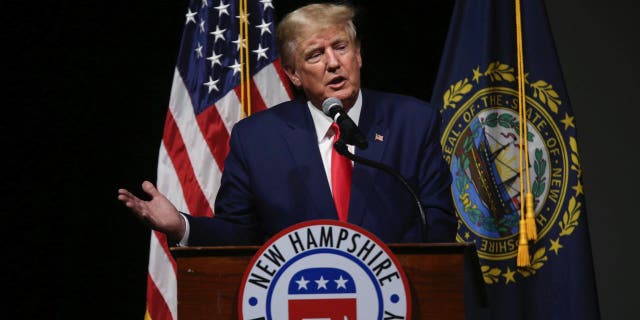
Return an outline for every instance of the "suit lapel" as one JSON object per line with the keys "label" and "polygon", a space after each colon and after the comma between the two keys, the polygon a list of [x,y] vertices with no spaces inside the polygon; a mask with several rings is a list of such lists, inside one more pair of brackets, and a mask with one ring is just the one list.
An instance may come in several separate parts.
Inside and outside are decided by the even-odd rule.
{"label": "suit lapel", "polygon": [[337,214],[319,151],[313,122],[306,103],[298,99],[296,104],[291,106],[286,114],[282,115],[287,120],[288,128],[284,134],[284,137],[294,160],[299,177],[304,180],[310,198],[314,205],[315,211],[300,213],[308,215],[309,219],[337,219]]}
{"label": "suit lapel", "polygon": [[[383,108],[376,108],[376,101],[368,95],[366,91],[363,91],[363,102],[362,109],[358,125],[368,141],[368,148],[364,150],[356,149],[356,155],[374,161],[379,162],[383,154],[386,147],[386,142],[384,138],[388,133],[389,129],[384,122]],[[366,214],[367,202],[368,195],[372,192],[374,185],[374,178],[381,170],[359,164],[356,164],[353,171],[351,195],[350,199],[349,222],[361,226]]]}

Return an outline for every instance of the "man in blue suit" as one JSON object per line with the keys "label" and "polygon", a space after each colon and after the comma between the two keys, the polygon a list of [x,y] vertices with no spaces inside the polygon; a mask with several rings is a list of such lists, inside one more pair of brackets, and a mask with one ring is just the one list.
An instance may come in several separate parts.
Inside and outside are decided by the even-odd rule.
{"label": "man in blue suit", "polygon": [[398,171],[416,192],[424,209],[426,224],[423,224],[416,202],[398,179],[378,169],[357,164],[352,169],[347,221],[368,230],[387,243],[412,242],[449,242],[454,240],[456,227],[450,192],[451,175],[442,157],[438,137],[440,122],[439,112],[427,103],[410,97],[361,89],[360,84],[361,52],[353,22],[354,10],[350,6],[331,4],[312,4],[295,10],[284,18],[278,26],[277,34],[284,70],[294,86],[305,93],[298,98],[256,114],[237,123],[231,133],[230,152],[226,160],[220,189],[216,199],[214,218],[183,215],[149,182],[143,182],[143,188],[153,199],[145,202],[124,189],[119,190],[119,199],[153,228],[163,232],[180,245],[260,244],[281,230],[299,222],[316,219],[338,219],[331,185],[332,139],[336,132],[331,127],[333,119],[322,112],[322,103],[328,98],[339,98],[350,119],[354,120],[369,142],[365,150],[350,148],[358,156],[382,163]]}

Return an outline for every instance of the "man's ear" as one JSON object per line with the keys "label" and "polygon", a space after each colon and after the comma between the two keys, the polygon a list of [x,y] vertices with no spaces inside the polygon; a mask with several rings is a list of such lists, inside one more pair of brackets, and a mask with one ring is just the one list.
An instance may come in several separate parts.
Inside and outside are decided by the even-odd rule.
{"label": "man's ear", "polygon": [[290,66],[284,66],[283,70],[284,68],[285,73],[295,87],[299,87],[301,86],[301,82],[300,79],[297,74],[295,68],[294,68]]}

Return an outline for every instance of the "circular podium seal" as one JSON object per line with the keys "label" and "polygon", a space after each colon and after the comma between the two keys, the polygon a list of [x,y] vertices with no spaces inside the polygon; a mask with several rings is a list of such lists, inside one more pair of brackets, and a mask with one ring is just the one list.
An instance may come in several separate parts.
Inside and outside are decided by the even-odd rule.
{"label": "circular podium seal", "polygon": [[313,220],[294,225],[280,232],[260,248],[253,258],[244,275],[239,292],[238,310],[239,318],[247,320],[254,319],[274,320],[291,319],[299,320],[310,319],[318,320],[393,319],[411,319],[411,296],[406,276],[394,255],[386,245],[371,233],[357,226],[334,220]]}

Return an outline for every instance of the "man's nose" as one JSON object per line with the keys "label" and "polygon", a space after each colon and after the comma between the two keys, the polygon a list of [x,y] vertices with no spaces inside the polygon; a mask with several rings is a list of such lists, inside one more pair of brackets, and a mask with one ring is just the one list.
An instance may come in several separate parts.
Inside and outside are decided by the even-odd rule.
{"label": "man's nose", "polygon": [[325,53],[327,68],[331,70],[333,70],[339,67],[340,63],[337,56],[335,51],[332,49],[328,49]]}

